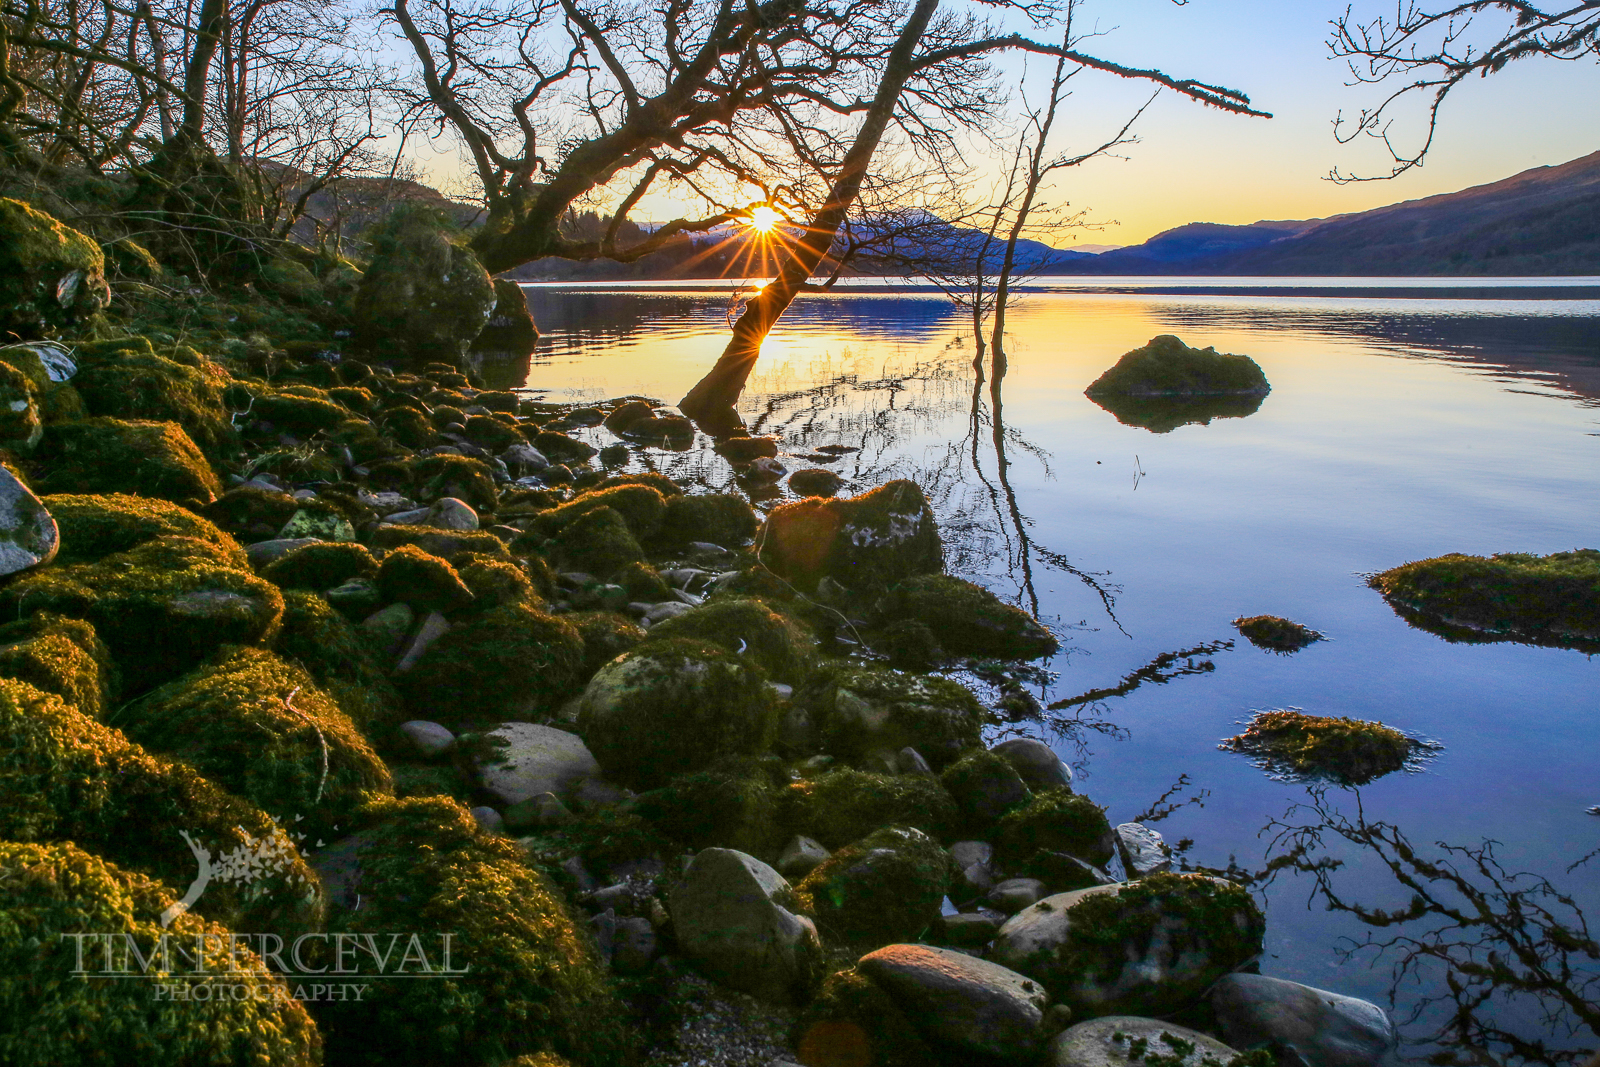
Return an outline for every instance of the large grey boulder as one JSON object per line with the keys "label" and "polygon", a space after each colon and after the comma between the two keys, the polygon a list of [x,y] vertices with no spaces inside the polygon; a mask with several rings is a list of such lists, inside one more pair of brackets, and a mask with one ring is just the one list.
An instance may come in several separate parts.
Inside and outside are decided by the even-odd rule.
{"label": "large grey boulder", "polygon": [[1119,853],[1130,876],[1139,877],[1170,870],[1173,861],[1160,833],[1136,822],[1118,824],[1114,829]]}
{"label": "large grey boulder", "polygon": [[884,947],[861,958],[857,969],[884,990],[913,1024],[932,1042],[961,1053],[1005,1060],[1028,1060],[1037,1056],[1045,1040],[1041,1028],[1049,997],[1038,983],[1002,966],[955,951],[916,944],[897,944]]}
{"label": "large grey boulder", "polygon": [[478,764],[479,779],[484,789],[504,805],[513,805],[546,792],[560,797],[576,790],[587,780],[600,777],[600,768],[595,758],[577,735],[551,727],[526,722],[514,722],[500,725],[487,733],[488,753]]}
{"label": "large grey boulder", "polygon": [[[1229,1064],[1240,1055],[1237,1051],[1203,1034],[1175,1024],[1154,1019],[1125,1016],[1106,1016],[1075,1025],[1064,1031],[1051,1043],[1047,1062],[1050,1067],[1127,1067],[1139,1061],[1157,1061],[1170,1067],[1210,1067]],[[1135,1048],[1144,1050],[1142,1056],[1135,1055]]]}
{"label": "large grey boulder", "polygon": [[0,575],[7,575],[52,561],[59,547],[59,533],[56,522],[39,499],[7,469],[0,465]]}
{"label": "large grey boulder", "polygon": [[1230,974],[1217,983],[1208,996],[1224,1036],[1235,1046],[1248,1047],[1271,1041],[1281,1067],[1377,1067],[1393,1063],[1398,1037],[1387,1012],[1370,1002],[1262,975]]}
{"label": "large grey boulder", "polygon": [[775,870],[753,857],[735,850],[712,848],[697,854],[670,899],[670,911],[680,951],[714,981],[761,998],[781,1002],[802,1001],[822,976],[824,965],[821,943],[814,924],[788,910],[794,899],[791,887]]}
{"label": "large grey boulder", "polygon": [[992,751],[1009,762],[1026,784],[1036,792],[1043,791],[1059,786],[1070,786],[1072,779],[1071,771],[1050,747],[1042,742],[1031,738],[1013,738],[995,746]]}

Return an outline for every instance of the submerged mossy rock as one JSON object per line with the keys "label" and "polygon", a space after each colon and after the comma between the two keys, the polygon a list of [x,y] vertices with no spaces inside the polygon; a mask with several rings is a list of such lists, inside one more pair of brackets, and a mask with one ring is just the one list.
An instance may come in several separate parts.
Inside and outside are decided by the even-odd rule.
{"label": "submerged mossy rock", "polygon": [[1217,353],[1214,348],[1193,349],[1173,335],[1159,335],[1142,347],[1128,352],[1085,390],[1090,398],[1118,395],[1140,397],[1262,396],[1270,392],[1270,385],[1258,364],[1248,356]]}
{"label": "submerged mossy rock", "polygon": [[1401,769],[1424,746],[1400,731],[1379,723],[1349,718],[1308,715],[1294,708],[1256,713],[1242,733],[1220,743],[1219,749],[1251,755],[1263,769],[1276,776],[1294,779],[1326,778],[1344,784],[1360,785]]}
{"label": "submerged mossy rock", "polygon": [[753,509],[743,497],[733,494],[697,494],[669,496],[660,531],[661,540],[673,543],[702,541],[736,549],[749,543],[757,532],[759,521]]}
{"label": "submerged mossy rock", "polygon": [[1313,643],[1324,639],[1324,635],[1301,624],[1277,616],[1262,615],[1236,618],[1232,623],[1239,632],[1257,648],[1282,654],[1288,654],[1299,651]]}
{"label": "submerged mossy rock", "polygon": [[122,708],[116,722],[130,737],[151,750],[183,761],[220,785],[283,820],[297,820],[311,832],[326,834],[334,827],[344,825],[367,793],[392,794],[390,774],[355,725],[303,670],[264,649],[239,648]]}
{"label": "submerged mossy rock", "polygon": [[15,679],[55,695],[93,719],[103,718],[117,689],[116,671],[109,650],[88,621],[42,613],[0,626],[0,678]]}
{"label": "submerged mossy rock", "polygon": [[1052,655],[1059,650],[1059,642],[1044,626],[1020,608],[1010,605],[982,586],[941,573],[914,577],[897,585],[879,605],[880,613],[889,620],[915,620],[927,626],[943,651],[960,656],[976,656],[1015,660],[1032,660]]}
{"label": "submerged mossy rock", "polygon": [[157,353],[147,338],[133,337],[78,346],[75,352],[81,367],[72,382],[91,415],[121,419],[176,422],[207,455],[225,454],[237,448],[237,436],[223,394],[231,379],[225,371],[193,350],[179,348]]}
{"label": "submerged mossy rock", "polygon": [[891,825],[837,850],[795,887],[799,909],[813,918],[824,937],[831,941],[844,941],[861,948],[875,948],[892,943],[915,940],[940,914],[942,902],[950,887],[950,857],[938,843],[918,829]]}
{"label": "submerged mossy rock", "polygon": [[906,745],[914,748],[937,769],[944,766],[960,752],[980,743],[982,727],[990,717],[976,697],[960,683],[938,677],[914,675],[881,668],[840,666],[824,671],[796,697],[796,703],[810,712],[824,751],[839,758],[857,760],[875,752],[897,752]]}
{"label": "submerged mossy rock", "polygon": [[579,689],[585,650],[582,637],[568,623],[525,602],[503,605],[457,624],[432,644],[412,668],[398,677],[399,685],[414,716],[438,722],[544,720]]}
{"label": "submerged mossy rock", "polygon": [[54,336],[60,330],[80,325],[104,309],[110,302],[103,254],[96,241],[20,201],[0,198],[0,334],[27,340]]}
{"label": "submerged mossy rock", "polygon": [[46,612],[88,620],[111,649],[130,689],[135,691],[183,673],[224,645],[265,644],[276,635],[284,607],[279,589],[238,566],[232,554],[197,538],[164,536],[93,563],[54,567],[25,575],[0,591],[0,612],[15,618]]}
{"label": "submerged mossy rock", "polygon": [[776,730],[777,709],[760,671],[742,663],[735,655],[715,645],[682,638],[639,646],[605,666],[590,681],[583,694],[578,717],[579,733],[608,776],[634,788],[651,788],[666,784],[674,776],[705,768],[721,757],[763,754],[769,748]]}
{"label": "submerged mossy rock", "polygon": [[1194,1004],[1215,981],[1261,954],[1265,922],[1251,894],[1238,884],[1202,875],[1161,873],[1133,882],[1094,887],[1051,896],[1016,914],[1002,927],[990,951],[991,960],[1040,981],[1057,1001],[1071,1008],[1076,1016],[1127,1015],[1168,1015]]}
{"label": "submerged mossy rock", "polygon": [[[87,948],[108,935],[120,944],[126,936],[142,958],[153,958],[163,933],[191,946],[201,936],[225,946],[229,929],[193,915],[181,915],[164,929],[157,917],[174,902],[174,890],[145,876],[121,870],[69,843],[43,845],[0,842],[0,867],[11,874],[0,882],[0,1061],[16,1067],[54,1067],[63,1063],[128,1064],[157,1061],[177,1067],[313,1067],[322,1062],[320,1034],[290,988],[242,943],[226,963],[233,972],[180,978],[190,991],[188,999],[155,1000],[152,982],[126,979],[74,980],[80,933]],[[101,960],[86,951],[83,969],[97,971]],[[235,985],[249,988],[242,999],[232,996]],[[205,1000],[195,994],[196,985],[209,988]]]}
{"label": "submerged mossy rock", "polygon": [[604,578],[618,574],[630,565],[645,560],[644,552],[619,513],[607,506],[584,513],[559,531],[549,543],[549,553],[553,560],[570,569]]}
{"label": "submerged mossy rock", "polygon": [[1026,804],[1010,811],[999,820],[994,839],[996,860],[1008,871],[1020,870],[1035,862],[1039,853],[1059,853],[1099,866],[1108,863],[1114,854],[1114,835],[1103,809],[1084,796],[1074,794],[1069,787],[1059,787],[1038,794]]}
{"label": "submerged mossy rock", "polygon": [[604,962],[554,886],[511,841],[483,834],[469,812],[457,802],[438,797],[373,802],[362,813],[363,829],[319,854],[318,865],[335,901],[329,932],[388,937],[396,930],[422,933],[430,965],[443,971],[441,934],[451,934],[449,967],[453,970],[428,979],[380,981],[363,999],[327,1003],[318,1013],[331,1063],[385,1067],[430,1067],[446,1063],[469,1067],[495,1067],[518,1055],[548,1052],[589,1067],[624,1067],[636,1045],[624,1006],[613,993]]}
{"label": "submerged mossy rock", "polygon": [[[259,810],[204,779],[186,764],[159,758],[54,696],[18,680],[0,680],[0,774],[9,800],[0,807],[0,841],[69,840],[121,866],[160,879],[181,890],[201,875],[186,833],[220,868],[193,907],[200,915],[240,930],[294,934],[316,927],[322,918],[319,882],[286,832]],[[223,869],[229,859],[258,853],[263,863],[249,878],[232,877]]]}
{"label": "submerged mossy rock", "polygon": [[392,740],[393,733],[405,719],[403,702],[370,641],[321,595],[304,591],[286,591],[282,628],[273,648],[281,656],[307,671],[318,685],[368,738],[379,744]]}
{"label": "submerged mossy rock", "polygon": [[807,592],[825,575],[852,589],[875,590],[917,575],[941,573],[943,566],[943,552],[933,512],[919,486],[909,480],[895,480],[859,496],[843,499],[811,498],[778,506],[770,512],[758,536],[762,563]]}
{"label": "submerged mossy rock", "polygon": [[546,537],[553,537],[584,515],[601,508],[609,507],[620,516],[633,536],[641,541],[651,538],[660,530],[667,508],[666,500],[656,489],[642,485],[621,485],[582,493],[570,502],[540,513],[532,521],[529,529]]}
{"label": "submerged mossy rock", "polygon": [[1600,650],[1600,550],[1582,549],[1543,556],[1511,552],[1487,557],[1454,554],[1408,563],[1374,576],[1369,582],[1407,622],[1451,640],[1472,641],[1510,640],[1572,648],[1590,652]]}
{"label": "submerged mossy rock", "polygon": [[201,540],[217,548],[220,557],[241,569],[248,569],[245,555],[237,543],[212,522],[166,500],[116,493],[99,495],[51,494],[41,500],[59,526],[61,545],[55,562],[62,564],[93,562],[159,537],[174,535]]}
{"label": "submerged mossy rock", "polygon": [[920,775],[891,776],[843,768],[791,784],[782,796],[783,820],[787,831],[811,837],[832,850],[863,838],[881,828],[893,825],[916,828],[939,840],[947,840],[959,825],[955,802],[936,779]]}
{"label": "submerged mossy rock", "polygon": [[52,426],[41,442],[37,457],[45,464],[45,472],[35,487],[46,493],[107,493],[126,492],[168,500],[197,510],[219,497],[223,489],[211,466],[180,425],[172,422],[126,421],[109,418],[95,418]]}
{"label": "submerged mossy rock", "polygon": [[391,357],[459,362],[470,345],[488,323],[497,301],[492,280],[472,252],[457,242],[443,214],[426,206],[397,210],[369,236],[374,256],[359,285],[354,304],[355,338],[361,347]]}
{"label": "submerged mossy rock", "polygon": [[745,657],[760,667],[771,677],[783,682],[800,683],[809,670],[816,651],[816,640],[804,626],[756,598],[719,596],[681,615],[664,620],[650,627],[649,642],[680,637],[713,642]]}

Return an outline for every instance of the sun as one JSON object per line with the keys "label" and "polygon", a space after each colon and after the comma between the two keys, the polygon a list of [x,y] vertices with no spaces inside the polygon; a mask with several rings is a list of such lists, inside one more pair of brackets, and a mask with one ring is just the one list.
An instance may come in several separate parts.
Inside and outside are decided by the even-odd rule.
{"label": "sun", "polygon": [[768,233],[785,218],[776,210],[766,205],[759,205],[750,211],[747,223],[749,227],[759,233]]}

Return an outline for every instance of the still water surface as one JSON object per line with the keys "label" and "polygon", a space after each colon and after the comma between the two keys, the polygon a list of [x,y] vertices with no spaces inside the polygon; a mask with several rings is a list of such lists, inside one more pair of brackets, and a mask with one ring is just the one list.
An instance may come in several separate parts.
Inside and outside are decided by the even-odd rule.
{"label": "still water surface", "polygon": [[[1010,311],[1006,369],[997,395],[988,361],[978,384],[969,322],[938,294],[905,286],[802,296],[769,339],[739,410],[754,433],[778,434],[791,469],[822,444],[859,448],[834,467],[857,492],[893,477],[913,477],[934,497],[954,570],[1037,612],[1064,639],[1043,702],[1109,686],[1162,653],[1236,639],[1207,657],[1215,667],[1085,707],[1086,730],[1030,729],[1055,745],[1115,824],[1141,814],[1183,774],[1204,798],[1157,824],[1169,842],[1192,837],[1191,864],[1260,870],[1269,851],[1271,819],[1318,823],[1292,806],[1311,797],[1303,783],[1274,781],[1243,757],[1216,749],[1253,710],[1287,707],[1381,721],[1444,746],[1423,770],[1326,793],[1329,810],[1394,823],[1417,846],[1495,842],[1504,868],[1546,877],[1600,921],[1600,858],[1567,870],[1600,844],[1600,772],[1600,662],[1579,652],[1514,644],[1454,644],[1405,624],[1364,583],[1364,575],[1441,553],[1550,552],[1600,545],[1600,279],[1473,282],[1471,291],[1415,280],[1074,279],[1035,287]],[[556,401],[638,394],[675,402],[722,351],[735,294],[712,286],[528,286],[542,338],[526,385]],[[1257,412],[1159,432],[1121,422],[1082,393],[1122,353],[1161,333],[1255,358],[1273,386]],[[1385,1002],[1402,951],[1340,953],[1370,930],[1347,914],[1327,912],[1308,875],[1288,871],[1262,890],[1270,929],[1262,972]],[[1369,907],[1401,907],[1409,900],[1370,848],[1334,844],[1337,889]],[[1290,657],[1262,652],[1237,637],[1229,621],[1262,612],[1290,617],[1331,638]],[[1478,1013],[1520,1035],[1571,1049],[1595,1045],[1540,1014],[1549,997],[1495,1001]],[[728,487],[733,472],[714,454],[649,451],[640,463]],[[1397,991],[1400,1018],[1444,988],[1436,966]],[[1402,1027],[1418,1056],[1446,1016],[1437,1005]]]}

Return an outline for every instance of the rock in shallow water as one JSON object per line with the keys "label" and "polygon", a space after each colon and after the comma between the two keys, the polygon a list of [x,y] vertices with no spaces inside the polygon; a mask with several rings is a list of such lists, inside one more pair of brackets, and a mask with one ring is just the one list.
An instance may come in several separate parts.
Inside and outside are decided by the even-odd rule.
{"label": "rock in shallow water", "polygon": [[1396,1031],[1386,1012],[1373,1003],[1258,974],[1228,974],[1208,994],[1223,1035],[1235,1046],[1247,1047],[1270,1042],[1282,1067],[1378,1067],[1393,1062],[1397,1041]]}
{"label": "rock in shallow water", "polygon": [[1120,855],[1130,875],[1139,877],[1172,869],[1172,861],[1162,836],[1157,832],[1139,823],[1132,822],[1117,825],[1114,830]]}
{"label": "rock in shallow water", "polygon": [[862,957],[857,968],[886,992],[912,1023],[932,1042],[956,1052],[1000,1059],[1026,1059],[1037,1055],[1043,1040],[1041,1025],[1048,998],[1041,986],[1031,979],[993,963],[957,952],[918,944],[894,944]]}

